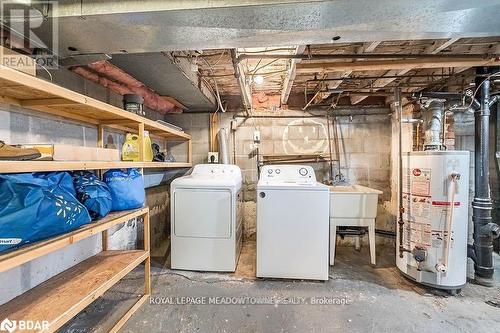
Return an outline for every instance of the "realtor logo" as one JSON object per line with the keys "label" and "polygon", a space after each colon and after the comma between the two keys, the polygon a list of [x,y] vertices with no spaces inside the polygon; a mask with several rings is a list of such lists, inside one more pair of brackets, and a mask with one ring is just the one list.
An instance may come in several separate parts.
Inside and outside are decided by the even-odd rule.
{"label": "realtor logo", "polygon": [[7,0],[1,1],[0,12],[0,35],[2,47],[0,49],[0,64],[9,67],[24,71],[28,68],[36,66],[46,68],[57,68],[58,36],[58,21],[54,14],[57,13],[57,1],[45,0],[23,1]]}
{"label": "realtor logo", "polygon": [[10,333],[14,332],[16,328],[16,321],[12,321],[7,318],[5,318],[0,324],[0,331],[7,331]]}
{"label": "realtor logo", "polygon": [[12,320],[5,318],[0,324],[0,332],[5,331],[11,333],[17,330],[20,331],[47,331],[49,328],[49,322],[44,320],[45,321],[33,320]]}

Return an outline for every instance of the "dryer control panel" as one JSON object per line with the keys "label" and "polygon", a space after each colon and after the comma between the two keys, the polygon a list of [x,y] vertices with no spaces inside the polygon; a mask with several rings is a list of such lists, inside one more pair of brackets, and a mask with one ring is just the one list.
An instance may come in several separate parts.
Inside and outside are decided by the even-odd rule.
{"label": "dryer control panel", "polygon": [[241,175],[241,171],[239,167],[235,165],[227,164],[199,164],[194,167],[192,174],[194,176],[208,176],[212,175],[219,176],[235,176],[237,177]]}
{"label": "dryer control panel", "polygon": [[301,165],[267,165],[262,167],[260,176],[260,180],[264,181],[283,182],[311,183],[316,183],[316,179],[314,171],[311,166]]}

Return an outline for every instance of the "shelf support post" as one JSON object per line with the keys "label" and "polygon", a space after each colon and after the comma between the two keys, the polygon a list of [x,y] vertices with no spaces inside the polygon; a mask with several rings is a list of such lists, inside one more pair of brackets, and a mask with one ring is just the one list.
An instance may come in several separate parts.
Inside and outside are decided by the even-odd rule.
{"label": "shelf support post", "polygon": [[145,261],[145,295],[150,295],[151,293],[151,276],[150,267],[151,263],[150,242],[150,214],[149,210],[145,214],[143,218],[144,218],[143,224],[144,228],[144,250],[148,252],[148,256],[146,260]]}

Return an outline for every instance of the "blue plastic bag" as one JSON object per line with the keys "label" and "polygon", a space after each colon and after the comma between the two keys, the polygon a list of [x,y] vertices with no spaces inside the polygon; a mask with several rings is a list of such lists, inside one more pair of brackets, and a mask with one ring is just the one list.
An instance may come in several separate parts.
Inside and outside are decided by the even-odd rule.
{"label": "blue plastic bag", "polygon": [[71,176],[65,172],[45,173],[0,174],[0,252],[5,250],[28,243],[34,242],[72,231],[91,221],[88,211],[76,198]]}
{"label": "blue plastic bag", "polygon": [[103,181],[99,180],[96,175],[89,171],[77,171],[72,173],[74,187],[76,192],[76,197],[87,209],[90,215],[93,220],[104,217],[110,212],[112,205],[112,199],[110,191],[107,185]]}
{"label": "blue plastic bag", "polygon": [[116,211],[141,208],[144,204],[145,200],[144,182],[141,174],[137,169],[112,169],[103,174],[103,180],[108,186],[110,190],[112,198],[112,211]]}

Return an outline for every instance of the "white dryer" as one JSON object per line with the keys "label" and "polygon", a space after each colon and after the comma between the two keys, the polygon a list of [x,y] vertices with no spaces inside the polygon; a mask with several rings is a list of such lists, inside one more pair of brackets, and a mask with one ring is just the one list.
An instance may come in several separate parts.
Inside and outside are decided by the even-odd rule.
{"label": "white dryer", "polygon": [[209,271],[235,271],[242,243],[242,222],[241,191],[242,179],[240,167],[234,165],[212,164],[201,164],[195,166],[193,172],[189,175],[175,179],[171,184],[171,267],[175,269]]}
{"label": "white dryer", "polygon": [[260,177],[257,187],[257,263],[256,272],[258,277],[328,280],[329,230],[329,187],[316,181],[313,168],[309,166],[283,165],[267,165],[262,168]]}

